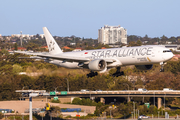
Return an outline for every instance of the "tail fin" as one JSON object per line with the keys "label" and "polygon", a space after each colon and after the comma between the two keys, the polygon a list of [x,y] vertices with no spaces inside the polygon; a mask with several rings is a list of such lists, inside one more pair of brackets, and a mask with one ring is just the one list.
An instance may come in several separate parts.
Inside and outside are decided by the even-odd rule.
{"label": "tail fin", "polygon": [[55,40],[50,33],[46,27],[43,27],[43,29],[45,37],[49,51],[50,54],[55,54],[62,53],[62,52],[61,48],[60,48]]}

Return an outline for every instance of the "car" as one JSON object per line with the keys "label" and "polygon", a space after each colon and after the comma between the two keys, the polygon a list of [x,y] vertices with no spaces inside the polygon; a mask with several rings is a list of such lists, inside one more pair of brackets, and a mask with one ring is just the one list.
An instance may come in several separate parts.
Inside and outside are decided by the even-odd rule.
{"label": "car", "polygon": [[42,94],[44,95],[42,96],[49,96],[50,94],[46,92]]}
{"label": "car", "polygon": [[144,92],[148,90],[143,88],[138,88],[138,91]]}
{"label": "car", "polygon": [[146,118],[146,119],[151,117],[145,115],[141,115],[137,118],[143,119],[141,118]]}
{"label": "car", "polygon": [[22,93],[23,98],[24,97],[28,97],[30,95],[27,93]]}
{"label": "car", "polygon": [[82,89],[79,91],[83,92],[90,91],[87,89]]}
{"label": "car", "polygon": [[163,91],[173,91],[173,89],[169,88],[163,88]]}
{"label": "car", "polygon": [[99,92],[103,91],[100,89],[95,90],[98,92]]}
{"label": "car", "polygon": [[38,96],[43,96],[43,93],[41,92],[37,93],[40,95]]}

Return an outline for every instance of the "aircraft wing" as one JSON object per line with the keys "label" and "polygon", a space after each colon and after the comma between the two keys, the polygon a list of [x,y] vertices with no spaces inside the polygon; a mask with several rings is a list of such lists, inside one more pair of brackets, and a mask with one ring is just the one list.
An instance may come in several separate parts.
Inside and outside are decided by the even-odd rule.
{"label": "aircraft wing", "polygon": [[91,60],[88,58],[80,57],[66,56],[59,56],[55,55],[57,56],[53,55],[38,55],[36,56],[43,57],[53,59],[65,61],[70,62],[87,62]]}
{"label": "aircraft wing", "polygon": [[[50,54],[48,53],[50,52],[33,52],[19,51],[14,51],[14,53],[19,53],[29,55],[33,55],[35,56],[27,57],[18,57],[21,59],[45,59],[47,58],[59,60],[70,62],[87,62],[91,60],[92,59],[82,57],[78,57],[66,56],[57,56]],[[115,60],[113,59],[104,59],[106,62],[111,63],[115,62]]]}
{"label": "aircraft wing", "polygon": [[[87,62],[91,60],[90,58],[79,57],[69,56],[64,56],[50,55],[38,55],[36,56],[43,57],[53,59],[65,61],[66,63],[66,61],[69,62]],[[115,60],[113,59],[104,59],[105,61],[111,63],[115,62]]]}
{"label": "aircraft wing", "polygon": [[37,59],[46,60],[46,58],[39,57],[35,56],[32,56],[28,57],[17,57],[20,59]]}

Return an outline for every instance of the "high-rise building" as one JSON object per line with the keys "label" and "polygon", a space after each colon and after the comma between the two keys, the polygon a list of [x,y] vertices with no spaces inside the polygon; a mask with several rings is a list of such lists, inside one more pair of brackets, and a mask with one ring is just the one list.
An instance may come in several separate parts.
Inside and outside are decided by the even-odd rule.
{"label": "high-rise building", "polygon": [[127,44],[127,30],[120,26],[121,25],[117,26],[111,26],[105,25],[104,27],[100,27],[102,28],[98,30],[98,43],[109,44],[121,44],[119,43]]}

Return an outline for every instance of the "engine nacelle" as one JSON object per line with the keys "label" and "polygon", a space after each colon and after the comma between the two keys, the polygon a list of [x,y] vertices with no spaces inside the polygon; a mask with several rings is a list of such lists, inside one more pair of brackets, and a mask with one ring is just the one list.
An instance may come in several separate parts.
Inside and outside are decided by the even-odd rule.
{"label": "engine nacelle", "polygon": [[136,68],[140,70],[148,70],[152,69],[153,65],[135,65]]}
{"label": "engine nacelle", "polygon": [[107,69],[107,64],[105,60],[101,59],[95,59],[97,60],[92,60],[88,65],[89,69],[93,71],[102,71]]}

